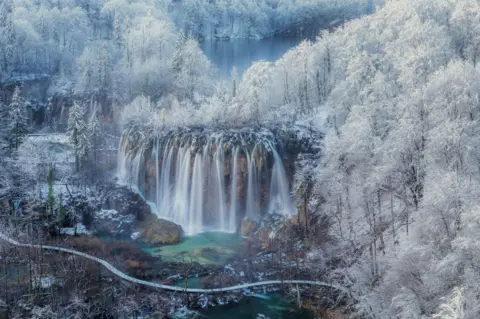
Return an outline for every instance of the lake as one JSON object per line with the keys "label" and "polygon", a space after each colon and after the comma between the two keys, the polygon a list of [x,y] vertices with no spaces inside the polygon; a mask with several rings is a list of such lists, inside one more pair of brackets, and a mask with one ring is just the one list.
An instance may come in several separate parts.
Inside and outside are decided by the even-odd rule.
{"label": "lake", "polygon": [[199,43],[201,48],[217,70],[217,78],[220,80],[230,80],[232,68],[236,66],[239,76],[256,61],[263,60],[274,62],[282,56],[290,49],[301,43],[305,38],[299,37],[274,37],[260,40],[252,39],[215,40],[204,40]]}

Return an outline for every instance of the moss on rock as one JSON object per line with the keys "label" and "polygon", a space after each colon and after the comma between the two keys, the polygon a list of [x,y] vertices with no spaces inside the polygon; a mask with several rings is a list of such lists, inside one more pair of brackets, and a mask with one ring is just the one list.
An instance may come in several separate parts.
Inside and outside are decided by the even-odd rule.
{"label": "moss on rock", "polygon": [[180,242],[182,234],[182,230],[181,226],[167,220],[159,219],[153,214],[148,214],[150,215],[145,216],[145,220],[140,224],[140,229],[141,235],[139,240],[143,242],[151,245],[162,244],[176,244]]}

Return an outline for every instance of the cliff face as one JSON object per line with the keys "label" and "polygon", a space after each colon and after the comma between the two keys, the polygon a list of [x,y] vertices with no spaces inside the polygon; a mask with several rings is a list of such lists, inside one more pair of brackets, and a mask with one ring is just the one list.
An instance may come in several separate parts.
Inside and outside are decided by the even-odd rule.
{"label": "cliff face", "polygon": [[295,172],[295,157],[302,149],[302,144],[291,140],[292,136],[276,134],[269,131],[254,132],[249,130],[239,131],[189,131],[183,130],[143,139],[138,139],[138,134],[124,135],[119,158],[119,176],[125,182],[136,186],[146,199],[156,204],[157,216],[172,220],[181,225],[188,234],[206,230],[236,231],[242,218],[258,219],[267,214],[296,215],[296,209],[290,194]]}

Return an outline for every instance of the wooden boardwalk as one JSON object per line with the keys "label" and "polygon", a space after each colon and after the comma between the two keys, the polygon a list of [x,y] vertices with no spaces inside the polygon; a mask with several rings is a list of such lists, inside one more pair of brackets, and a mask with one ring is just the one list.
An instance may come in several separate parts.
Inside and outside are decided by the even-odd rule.
{"label": "wooden boardwalk", "polygon": [[319,286],[328,287],[345,293],[349,296],[349,292],[346,288],[320,281],[304,280],[275,280],[263,281],[252,283],[248,283],[231,286],[220,288],[205,289],[197,288],[186,288],[168,285],[142,280],[129,276],[116,268],[105,260],[94,256],[71,249],[54,246],[29,244],[21,243],[0,232],[0,238],[17,247],[33,248],[53,251],[66,253],[79,256],[91,260],[100,264],[112,273],[124,280],[140,285],[171,291],[178,291],[192,293],[219,293],[239,290],[262,286],[287,284]]}

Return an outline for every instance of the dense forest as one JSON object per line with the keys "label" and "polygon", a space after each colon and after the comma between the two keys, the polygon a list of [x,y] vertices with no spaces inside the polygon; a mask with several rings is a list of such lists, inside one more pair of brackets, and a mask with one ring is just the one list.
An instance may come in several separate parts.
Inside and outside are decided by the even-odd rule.
{"label": "dense forest", "polygon": [[[480,152],[478,121],[480,114],[480,71],[476,63],[480,52],[480,4],[476,0],[321,1],[295,0],[243,1],[175,1],[77,0],[65,1],[4,0],[0,3],[0,134],[1,140],[0,195],[2,216],[25,215],[43,208],[38,229],[55,227],[63,229],[90,218],[77,212],[83,201],[100,201],[116,167],[116,160],[107,160],[107,150],[122,153],[122,145],[130,143],[129,150],[144,163],[147,178],[151,157],[161,162],[159,139],[174,134],[195,131],[236,132],[246,128],[258,132],[263,143],[265,131],[287,134],[304,148],[288,158],[290,166],[281,175],[290,181],[290,195],[297,204],[298,218],[295,231],[265,236],[283,261],[284,248],[295,260],[280,266],[306,278],[325,281],[348,291],[315,298],[318,307],[344,318],[479,318],[479,238]],[[233,68],[231,79],[222,82],[215,77],[215,68],[199,47],[198,41],[209,39],[259,38],[304,34],[308,30],[321,30],[314,42],[306,40],[276,61],[257,61],[240,77]],[[84,292],[82,303],[72,295],[69,303],[80,316],[103,318],[130,295],[135,296],[135,307],[109,316],[127,318],[138,309],[172,306],[173,297],[166,295],[156,304],[151,293],[124,287],[115,292],[117,300],[95,303],[96,313],[89,315],[88,285],[95,284],[95,275],[67,280],[77,293]],[[71,148],[67,150],[72,162],[60,160],[31,135],[42,134],[60,139],[58,132],[65,133]],[[211,166],[219,172],[230,151],[235,154],[231,170],[240,161],[233,140],[221,139],[225,153]],[[30,306],[62,316],[58,306],[68,301],[52,298]],[[5,246],[2,251],[17,262],[39,263],[39,256],[22,255]],[[267,152],[268,146],[245,151],[252,166],[265,169],[253,159],[255,152]],[[44,231],[32,231],[26,223],[19,232],[49,238]],[[213,139],[207,141],[197,166],[211,147]],[[1,229],[11,230],[15,222],[9,217]],[[187,139],[196,148],[202,136]],[[3,296],[5,304],[14,304],[17,299]],[[228,183],[219,178],[216,187],[220,189]],[[71,243],[71,247],[82,249],[81,243]],[[92,252],[96,243],[83,247]],[[34,114],[42,114],[42,121],[36,121]],[[52,163],[56,162],[54,183]],[[102,289],[111,289],[106,282]]]}

